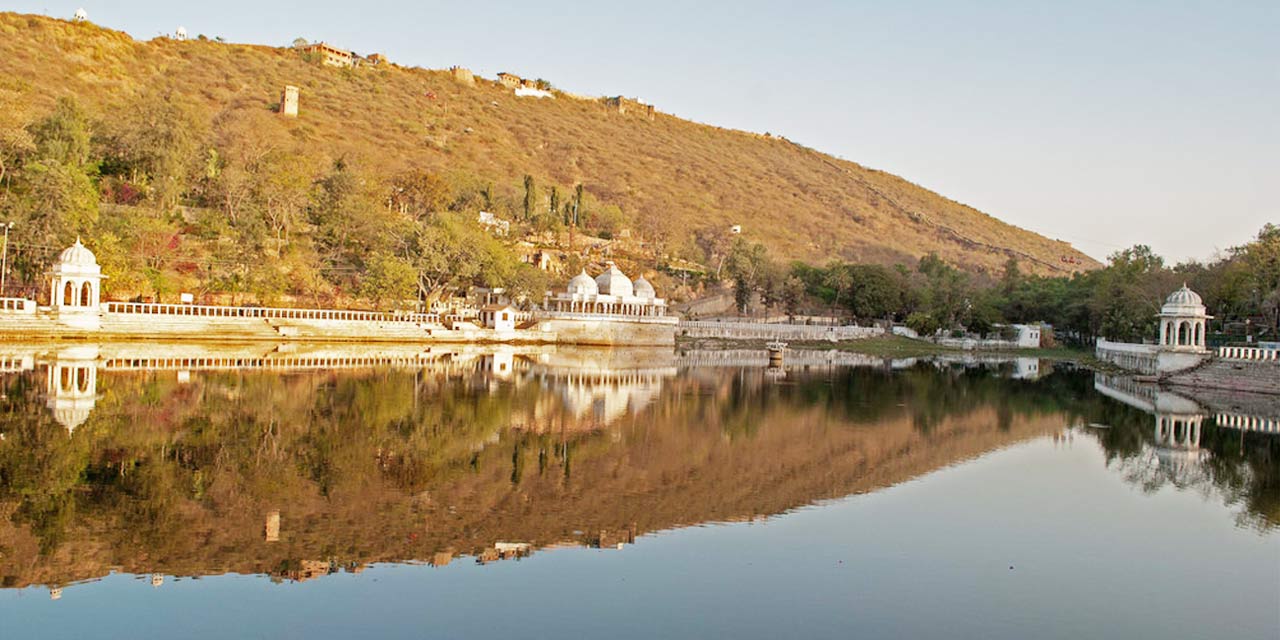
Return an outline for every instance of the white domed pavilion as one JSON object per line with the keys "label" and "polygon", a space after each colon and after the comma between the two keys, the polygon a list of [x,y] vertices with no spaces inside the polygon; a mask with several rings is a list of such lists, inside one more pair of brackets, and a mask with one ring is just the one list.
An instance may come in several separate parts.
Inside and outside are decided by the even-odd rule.
{"label": "white domed pavilion", "polygon": [[642,276],[633,283],[634,295],[639,298],[644,299],[652,299],[656,298],[656,292],[653,286]]}
{"label": "white domed pavilion", "polygon": [[635,283],[613,263],[609,261],[604,272],[593,279],[584,271],[570,280],[564,292],[548,293],[545,311],[560,314],[579,314],[608,315],[624,317],[660,317],[666,315],[666,301],[658,297],[652,285],[642,277]]}
{"label": "white domed pavilion", "polygon": [[1160,312],[1159,344],[1162,349],[1184,351],[1205,351],[1207,322],[1212,316],[1208,316],[1201,297],[1185,285],[1169,295]]}
{"label": "white domed pavilion", "polygon": [[590,296],[598,295],[599,291],[596,281],[589,276],[584,269],[579,275],[570,280],[566,291],[571,295]]}
{"label": "white domed pavilion", "polygon": [[609,262],[604,272],[595,279],[600,294],[622,297],[634,296],[633,282],[613,263]]}
{"label": "white domed pavilion", "polygon": [[100,286],[103,276],[95,255],[77,238],[76,243],[63,251],[51,271],[52,280],[50,292],[50,303],[58,311],[59,322],[85,328],[97,328],[99,324]]}

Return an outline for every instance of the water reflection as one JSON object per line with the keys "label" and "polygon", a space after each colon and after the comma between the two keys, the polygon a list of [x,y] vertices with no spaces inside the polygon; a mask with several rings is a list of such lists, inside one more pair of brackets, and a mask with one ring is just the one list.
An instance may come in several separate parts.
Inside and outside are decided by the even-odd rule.
{"label": "water reflection", "polygon": [[[1094,375],[1094,387],[1099,393],[1142,412],[1147,418],[1149,437],[1136,442],[1131,439],[1137,424],[1113,433],[1103,432],[1099,437],[1127,479],[1150,494],[1169,484],[1179,489],[1195,489],[1206,495],[1217,494],[1228,505],[1244,504],[1246,508],[1239,516],[1240,525],[1267,528],[1280,524],[1280,467],[1275,462],[1280,451],[1275,434],[1280,432],[1280,408],[1272,397],[1202,390],[1197,398],[1128,377],[1099,373]],[[1129,442],[1122,441],[1127,430]]]}
{"label": "water reflection", "polygon": [[824,500],[887,487],[1021,441],[1048,435],[1074,437],[1067,424],[1107,424],[1109,429],[1090,430],[1139,486],[1219,487],[1247,525],[1269,528],[1278,522],[1274,438],[1242,441],[1230,452],[1224,430],[1209,426],[1198,403],[1192,413],[1161,412],[1152,431],[1148,412],[1178,407],[1148,390],[1029,360],[887,361],[834,351],[790,354],[784,370],[769,370],[765,352],[689,352],[537,348],[369,348],[324,345],[236,346],[107,344],[63,347],[9,347],[0,384],[0,572],[5,588],[44,584],[59,598],[63,586],[123,570],[163,585],[164,575],[265,574],[278,581],[306,581],[383,562],[419,562],[442,567],[463,556],[480,563],[516,561],[556,544],[620,550],[648,532],[701,523],[757,519]]}

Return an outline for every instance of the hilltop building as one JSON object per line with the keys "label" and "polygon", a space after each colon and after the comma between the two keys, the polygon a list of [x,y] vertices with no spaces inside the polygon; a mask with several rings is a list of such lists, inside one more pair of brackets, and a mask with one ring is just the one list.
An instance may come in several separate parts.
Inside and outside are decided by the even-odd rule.
{"label": "hilltop building", "polygon": [[501,72],[497,74],[498,81],[505,87],[513,89],[522,85],[524,81],[520,76],[506,72]]}
{"label": "hilltop building", "polygon": [[354,66],[354,55],[351,51],[338,48],[323,42],[306,45],[300,49],[304,52],[316,54],[320,56],[320,60],[324,65],[342,68],[350,68]]}
{"label": "hilltop building", "polygon": [[468,86],[475,86],[475,80],[473,72],[469,69],[458,66],[452,66],[449,70],[453,78],[457,81]]}

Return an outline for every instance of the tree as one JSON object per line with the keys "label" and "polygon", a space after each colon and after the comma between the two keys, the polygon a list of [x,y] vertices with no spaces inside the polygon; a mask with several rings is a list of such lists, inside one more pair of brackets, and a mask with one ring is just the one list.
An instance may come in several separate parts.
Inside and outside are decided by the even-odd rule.
{"label": "tree", "polygon": [[557,187],[553,185],[550,190],[549,199],[549,215],[552,217],[556,217],[559,212],[560,198],[559,192]]}
{"label": "tree", "polygon": [[418,226],[410,244],[406,246],[405,257],[411,261],[417,271],[417,286],[422,299],[428,304],[438,299],[449,289],[467,284],[481,284],[491,286],[503,286],[509,281],[518,263],[505,247],[471,221],[464,221],[455,215],[443,214],[436,217],[428,224]]}
{"label": "tree", "polygon": [[584,186],[580,183],[575,186],[573,206],[573,210],[572,225],[576,227],[580,221],[580,217],[584,211]]}
{"label": "tree", "polygon": [[28,101],[25,96],[15,91],[0,88],[0,188],[5,187],[9,169],[15,163],[25,154],[35,149],[35,141],[28,128],[30,118]]}
{"label": "tree", "polygon": [[531,175],[525,174],[523,181],[524,188],[523,211],[523,219],[528,222],[532,217],[536,206],[537,194],[534,179]]}
{"label": "tree", "polygon": [[186,189],[197,160],[201,154],[197,153],[206,138],[204,124],[207,120],[198,114],[195,107],[180,100],[172,94],[147,93],[140,96],[122,110],[122,116],[115,123],[116,129],[110,137],[114,166],[128,173],[132,182],[145,184],[156,207],[165,212],[173,211]]}
{"label": "tree", "polygon": [[[453,199],[452,190],[448,182],[438,175],[424,170],[414,169],[399,174],[392,182],[390,200],[391,206],[399,212],[416,220],[420,220],[429,215],[446,210]],[[486,209],[490,203],[486,202]]]}
{"label": "tree", "polygon": [[936,333],[940,327],[936,319],[929,313],[916,311],[907,316],[905,323],[908,327],[916,332],[919,336],[928,336]]}
{"label": "tree", "polygon": [[898,309],[901,297],[897,282],[888,269],[879,265],[855,265],[847,269],[849,285],[848,307],[855,317],[866,318],[882,318],[888,316]]}
{"label": "tree", "polygon": [[788,275],[783,283],[782,300],[785,309],[790,316],[796,315],[806,292],[806,286],[804,281],[799,277],[795,275]]}
{"label": "tree", "polygon": [[363,295],[373,301],[376,307],[382,308],[385,302],[391,307],[397,307],[402,303],[415,297],[417,280],[417,272],[413,264],[403,258],[379,252],[373,255],[368,262],[361,284],[361,291]]}
{"label": "tree", "polygon": [[739,312],[745,312],[753,294],[761,284],[763,275],[768,266],[767,250],[759,243],[751,244],[739,236],[730,250],[726,265],[728,275],[735,281],[735,302]]}

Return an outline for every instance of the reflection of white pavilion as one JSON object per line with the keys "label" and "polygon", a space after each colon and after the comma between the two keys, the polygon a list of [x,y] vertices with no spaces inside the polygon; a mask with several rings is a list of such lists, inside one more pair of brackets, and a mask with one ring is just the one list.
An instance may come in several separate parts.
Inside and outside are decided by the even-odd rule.
{"label": "reflection of white pavilion", "polygon": [[662,376],[641,372],[621,372],[611,375],[603,375],[599,373],[570,374],[549,380],[548,386],[557,391],[568,414],[578,419],[586,419],[603,426],[611,424],[626,416],[638,413],[654,402],[662,387]]}
{"label": "reflection of white pavilion", "polygon": [[96,403],[97,393],[98,348],[92,344],[59,351],[55,360],[47,366],[46,388],[47,394],[47,406],[52,412],[56,420],[70,431],[74,430],[88,419]]}
{"label": "reflection of white pavilion", "polygon": [[1162,472],[1177,486],[1187,486],[1201,479],[1204,475],[1203,463],[1209,456],[1209,452],[1200,448],[1201,425],[1204,415],[1198,414],[1157,413],[1156,420],[1153,451]]}

